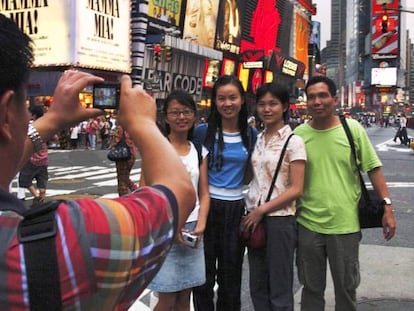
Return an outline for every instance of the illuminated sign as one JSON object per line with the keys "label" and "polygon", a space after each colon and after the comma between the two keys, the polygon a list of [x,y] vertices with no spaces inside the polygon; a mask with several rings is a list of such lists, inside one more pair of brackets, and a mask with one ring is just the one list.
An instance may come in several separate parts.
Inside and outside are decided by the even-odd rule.
{"label": "illuminated sign", "polygon": [[277,73],[281,73],[294,78],[298,79],[302,79],[305,69],[305,65],[301,62],[289,57],[283,55],[277,52],[273,52],[270,62],[269,67],[273,72]]}
{"label": "illuminated sign", "polygon": [[183,38],[185,39],[203,46],[213,48],[214,44],[219,0],[201,0],[197,1],[188,1],[187,4],[184,23]]}
{"label": "illuminated sign", "polygon": [[34,42],[34,66],[73,66],[126,72],[130,72],[130,0],[106,0],[104,5],[100,6],[98,1],[65,0],[55,1],[39,0],[37,1],[0,1],[0,12],[14,20],[21,30],[27,34]]}
{"label": "illuminated sign", "polygon": [[397,68],[395,67],[387,67],[385,68],[372,68],[371,71],[371,84],[374,85],[382,85],[391,86],[396,85],[397,79]]}
{"label": "illuminated sign", "polygon": [[263,68],[263,61],[252,61],[250,62],[243,62],[243,67],[247,69],[256,68]]}
{"label": "illuminated sign", "polygon": [[218,13],[216,37],[215,48],[222,51],[227,51],[235,54],[239,54],[240,48],[240,43],[242,28],[242,18],[244,14],[244,10],[245,0],[227,0],[225,1],[220,1],[220,8]]}
{"label": "illuminated sign", "polygon": [[179,26],[180,20],[180,16],[182,0],[149,0],[148,3],[148,16],[159,20],[167,22],[175,26]]}

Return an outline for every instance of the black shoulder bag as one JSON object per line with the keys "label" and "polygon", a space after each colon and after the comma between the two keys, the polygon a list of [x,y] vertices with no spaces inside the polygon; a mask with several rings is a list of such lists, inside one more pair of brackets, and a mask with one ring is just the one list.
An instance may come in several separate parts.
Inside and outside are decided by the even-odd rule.
{"label": "black shoulder bag", "polygon": [[340,116],[341,123],[344,129],[350,145],[355,163],[357,167],[358,171],[361,188],[361,197],[358,204],[358,211],[360,227],[361,229],[368,228],[373,228],[382,227],[382,220],[384,212],[384,207],[381,201],[378,197],[377,193],[374,189],[370,190],[367,189],[359,168],[357,164],[357,156],[354,143],[351,132],[344,116]]}

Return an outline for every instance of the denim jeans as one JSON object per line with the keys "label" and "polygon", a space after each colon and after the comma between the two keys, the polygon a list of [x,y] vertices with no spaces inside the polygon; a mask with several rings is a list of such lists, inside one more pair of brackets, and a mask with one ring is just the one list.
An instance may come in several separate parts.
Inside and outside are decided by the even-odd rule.
{"label": "denim jeans", "polygon": [[[244,252],[244,247],[239,235],[240,223],[244,210],[244,200],[230,201],[226,201],[215,199],[211,199],[210,210],[204,234],[204,247],[206,267],[206,284],[193,288],[194,306],[196,311],[239,311],[241,307],[240,297],[241,287],[241,276]],[[214,307],[214,286],[217,279],[218,287],[216,309]]]}
{"label": "denim jeans", "polygon": [[361,237],[361,232],[346,234],[322,234],[311,231],[298,224],[298,248],[297,257],[299,281],[304,285],[302,292],[301,303],[301,311],[325,311],[325,302],[324,295],[326,283],[327,259],[329,262],[330,268],[335,290],[335,311],[356,311],[356,290],[360,282],[359,265],[359,245]]}
{"label": "denim jeans", "polygon": [[90,148],[93,150],[97,149],[96,148],[96,135],[94,134],[88,134],[89,144],[90,142]]}

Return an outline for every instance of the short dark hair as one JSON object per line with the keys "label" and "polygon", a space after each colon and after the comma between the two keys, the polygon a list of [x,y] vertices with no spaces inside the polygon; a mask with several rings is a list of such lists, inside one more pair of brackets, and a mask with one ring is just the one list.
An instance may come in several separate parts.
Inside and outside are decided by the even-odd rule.
{"label": "short dark hair", "polygon": [[333,97],[337,95],[337,89],[334,81],[331,79],[325,76],[312,76],[308,81],[305,87],[305,93],[308,94],[307,89],[311,86],[318,83],[324,83],[328,86],[328,90],[329,90],[331,96]]}
{"label": "short dark hair", "polygon": [[0,14],[0,96],[7,90],[13,90],[17,92],[21,90],[24,84],[28,81],[29,73],[29,69],[33,62],[33,55],[32,40],[27,35],[23,33],[13,21],[2,14]]}
{"label": "short dark hair", "polygon": [[[175,100],[182,105],[186,106],[192,110],[196,113],[196,105],[194,100],[191,95],[187,92],[181,89],[176,89],[171,92],[167,97],[164,102],[163,109],[164,116],[166,116],[168,107],[171,101]],[[164,132],[167,136],[170,132],[170,127],[166,122],[164,128]],[[189,131],[187,139],[192,141],[192,137],[194,126],[194,124],[193,126]]]}
{"label": "short dark hair", "polygon": [[[290,97],[288,89],[284,86],[280,84],[272,82],[273,83],[266,83],[261,86],[257,91],[256,96],[256,103],[264,96],[268,93],[277,98],[281,101],[284,107],[285,108],[289,108],[290,101]],[[283,118],[284,122],[288,122],[289,113],[289,109],[287,109],[287,110],[283,112]]]}

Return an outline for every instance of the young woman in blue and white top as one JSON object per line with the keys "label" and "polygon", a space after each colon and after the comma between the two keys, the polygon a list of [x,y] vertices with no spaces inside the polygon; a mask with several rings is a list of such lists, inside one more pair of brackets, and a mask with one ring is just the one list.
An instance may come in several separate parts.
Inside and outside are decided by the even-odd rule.
{"label": "young woman in blue and white top", "polygon": [[[193,185],[196,190],[197,198],[195,208],[188,218],[184,228],[177,235],[176,240],[168,254],[162,267],[148,287],[152,290],[158,292],[158,301],[154,309],[156,311],[166,311],[175,310],[179,311],[190,310],[190,296],[192,288],[205,283],[205,267],[202,235],[205,229],[209,207],[208,179],[207,174],[207,149],[201,145],[197,146],[191,142],[194,125],[196,118],[196,106],[192,96],[182,90],[174,90],[166,99],[163,109],[165,125],[165,135],[176,150],[191,177]],[[191,234],[197,239],[195,245],[190,245],[185,243],[184,231]]]}
{"label": "young woman in blue and white top", "polygon": [[[194,304],[197,311],[203,310],[232,311],[240,310],[241,275],[244,251],[244,247],[239,234],[240,224],[244,211],[243,192],[244,188],[244,175],[250,150],[252,150],[257,133],[255,129],[248,127],[247,118],[248,114],[245,99],[245,93],[241,83],[235,76],[220,76],[212,89],[211,110],[207,123],[201,124],[195,129],[194,140],[203,143],[209,151],[209,162],[208,169],[210,200],[210,210],[204,235],[204,246],[206,266],[206,284],[194,289],[193,294]],[[216,308],[214,308],[214,287],[217,280],[218,286]]]}

